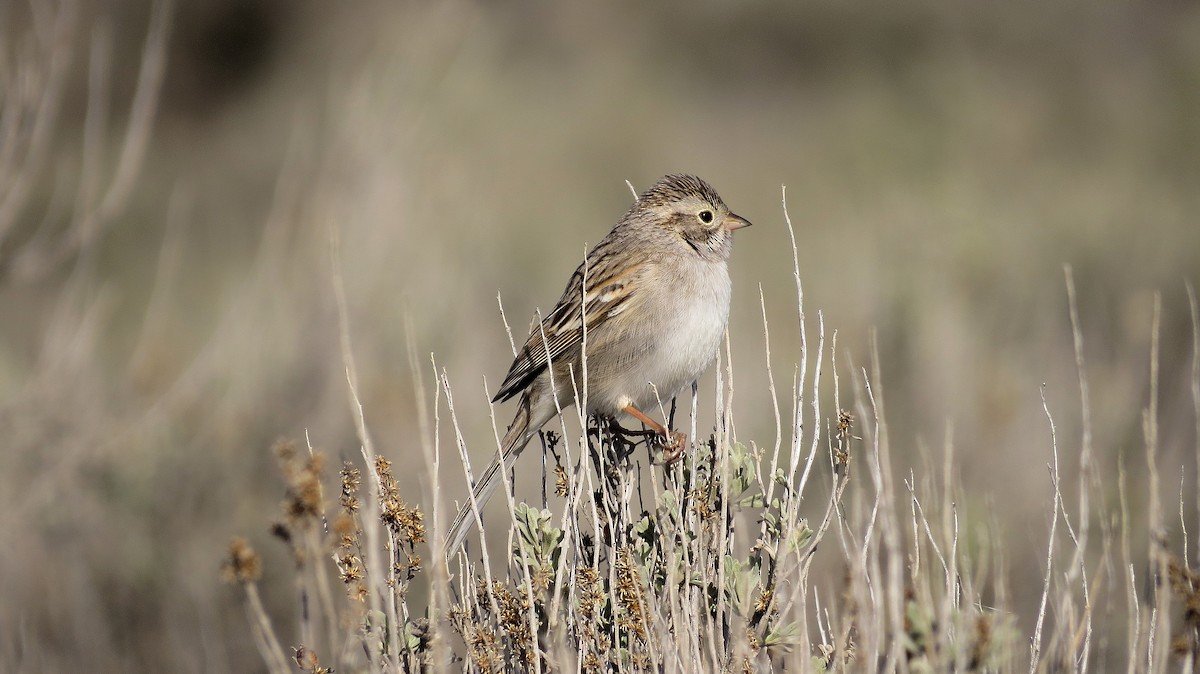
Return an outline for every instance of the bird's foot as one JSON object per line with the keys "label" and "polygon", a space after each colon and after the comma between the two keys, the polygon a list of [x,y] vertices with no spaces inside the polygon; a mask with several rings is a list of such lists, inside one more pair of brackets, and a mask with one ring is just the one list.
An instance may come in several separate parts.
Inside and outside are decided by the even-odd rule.
{"label": "bird's foot", "polygon": [[687,434],[676,431],[671,431],[664,434],[660,434],[662,445],[663,453],[655,463],[666,466],[674,463],[680,459],[687,447]]}

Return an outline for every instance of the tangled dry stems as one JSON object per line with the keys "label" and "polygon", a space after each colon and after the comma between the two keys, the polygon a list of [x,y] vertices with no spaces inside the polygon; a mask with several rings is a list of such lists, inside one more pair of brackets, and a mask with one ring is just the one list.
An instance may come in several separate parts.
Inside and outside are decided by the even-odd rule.
{"label": "tangled dry stems", "polygon": [[[1045,585],[1031,632],[1010,602],[1005,573],[1015,551],[996,548],[985,515],[970,511],[954,478],[956,454],[949,432],[940,467],[918,477],[911,468],[902,493],[894,488],[877,371],[852,370],[854,405],[843,409],[835,347],[828,350],[833,392],[821,389],[822,358],[814,359],[811,381],[801,374],[793,391],[793,435],[766,448],[731,437],[731,389],[718,389],[714,431],[674,466],[654,467],[638,438],[614,431],[608,420],[586,419],[574,447],[560,431],[543,433],[543,453],[552,459],[544,473],[540,503],[510,499],[508,530],[485,529],[492,555],[472,556],[469,544],[449,559],[440,559],[439,531],[433,533],[432,571],[419,554],[426,542],[425,514],[402,498],[386,458],[368,461],[372,496],[361,495],[361,468],[347,460],[340,473],[340,494],[331,524],[326,518],[322,454],[284,442],[276,448],[287,493],[275,534],[292,548],[298,582],[302,640],[292,659],[305,671],[322,671],[318,652],[342,671],[815,671],[1087,671],[1122,624],[1112,605],[1127,601],[1125,656],[1131,671],[1157,672],[1194,666],[1200,647],[1200,572],[1189,566],[1186,548],[1172,553],[1165,535],[1152,536],[1149,598],[1139,599],[1136,564],[1114,561],[1117,551],[1130,560],[1128,511],[1092,513],[1090,503],[1106,501],[1086,472],[1079,476],[1080,508],[1072,511],[1064,501],[1054,419],[1043,397],[1050,434],[1049,502],[1053,508],[1044,557]],[[254,590],[262,565],[243,539],[234,540],[224,566],[225,577],[247,588],[248,605],[265,660],[274,672],[286,660]],[[434,402],[435,415],[444,407],[457,429],[448,380],[443,376]],[[1144,431],[1152,472],[1155,410],[1152,399]],[[328,574],[343,582],[341,600],[325,595],[320,580]],[[1084,418],[1087,413],[1087,370],[1077,351]],[[1081,346],[1070,270],[1066,277],[1078,350]],[[1088,548],[1088,527],[1101,522],[1101,549]],[[837,407],[830,417],[820,415],[822,393],[832,393]],[[323,638],[312,627],[321,614],[331,627]],[[373,529],[381,545],[372,549],[364,532]],[[825,354],[824,326],[819,325],[818,353]],[[691,422],[695,427],[698,396],[693,392]],[[812,574],[819,558],[826,573]],[[1096,615],[1103,601],[1110,615]]]}

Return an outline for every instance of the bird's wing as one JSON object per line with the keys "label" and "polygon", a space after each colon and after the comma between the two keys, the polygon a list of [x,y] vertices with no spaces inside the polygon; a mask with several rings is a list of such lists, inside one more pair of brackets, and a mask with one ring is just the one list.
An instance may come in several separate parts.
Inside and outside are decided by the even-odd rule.
{"label": "bird's wing", "polygon": [[[647,262],[647,257],[631,256],[628,250],[619,256],[608,255],[599,245],[572,275],[565,291],[554,308],[531,333],[512,365],[493,402],[502,402],[521,392],[546,369],[548,362],[568,358],[578,360],[584,336],[585,317],[589,344],[594,339],[602,340],[608,329],[609,319],[628,309],[637,299],[635,279],[642,273]],[[586,274],[586,294],[583,286]]]}

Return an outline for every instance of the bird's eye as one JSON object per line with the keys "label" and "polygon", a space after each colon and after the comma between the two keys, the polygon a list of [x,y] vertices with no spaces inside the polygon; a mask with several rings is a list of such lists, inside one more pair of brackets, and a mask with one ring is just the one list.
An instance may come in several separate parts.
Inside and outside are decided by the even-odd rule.
{"label": "bird's eye", "polygon": [[708,210],[703,210],[699,212],[698,216],[701,221],[705,223],[711,223],[714,217],[712,211]]}

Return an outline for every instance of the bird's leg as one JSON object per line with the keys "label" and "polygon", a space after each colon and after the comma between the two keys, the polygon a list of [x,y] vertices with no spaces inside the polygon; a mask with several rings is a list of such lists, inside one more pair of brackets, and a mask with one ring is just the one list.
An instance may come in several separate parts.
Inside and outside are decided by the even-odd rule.
{"label": "bird's leg", "polygon": [[634,405],[629,405],[622,410],[631,415],[663,437],[664,446],[664,454],[660,463],[665,465],[672,463],[680,458],[686,446],[686,434],[679,432],[672,432],[640,411]]}

